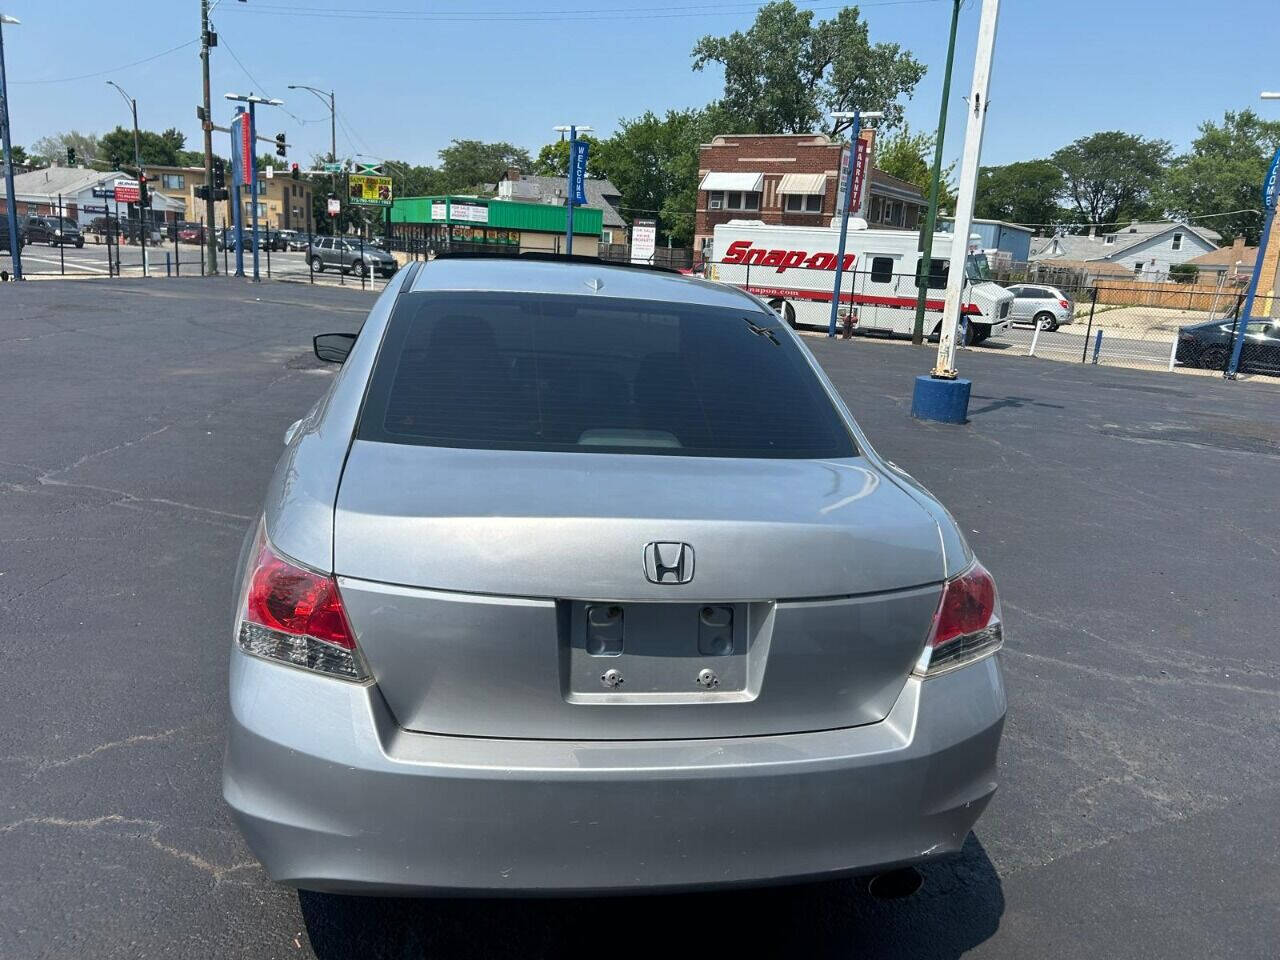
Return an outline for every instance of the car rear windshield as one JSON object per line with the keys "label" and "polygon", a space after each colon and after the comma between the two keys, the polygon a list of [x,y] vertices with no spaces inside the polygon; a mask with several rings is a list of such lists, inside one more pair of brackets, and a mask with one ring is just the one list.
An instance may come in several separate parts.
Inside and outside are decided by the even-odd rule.
{"label": "car rear windshield", "polygon": [[738,309],[588,296],[468,293],[421,293],[402,296],[391,318],[374,370],[356,434],[362,440],[448,447],[750,458],[841,458],[857,454],[852,438],[803,354],[774,315],[746,302]]}

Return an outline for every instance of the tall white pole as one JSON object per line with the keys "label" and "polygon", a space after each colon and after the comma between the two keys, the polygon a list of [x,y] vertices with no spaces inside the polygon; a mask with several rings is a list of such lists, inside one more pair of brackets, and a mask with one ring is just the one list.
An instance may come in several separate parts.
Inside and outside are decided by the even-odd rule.
{"label": "tall white pole", "polygon": [[[950,266],[943,313],[937,363],[932,373],[934,378],[955,379],[957,375],[955,367],[956,339],[966,276],[965,268],[969,245],[987,103],[987,96],[997,28],[999,0],[983,0],[971,92],[968,101],[968,117],[958,190]],[[931,265],[924,265],[922,272],[928,274]]]}

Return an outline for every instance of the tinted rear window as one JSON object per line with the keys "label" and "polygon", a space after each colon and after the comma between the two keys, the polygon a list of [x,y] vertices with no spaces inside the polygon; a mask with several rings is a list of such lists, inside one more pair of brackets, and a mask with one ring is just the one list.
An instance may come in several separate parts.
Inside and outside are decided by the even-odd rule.
{"label": "tinted rear window", "polygon": [[839,458],[857,453],[852,439],[807,361],[775,316],[744,303],[744,310],[593,297],[472,293],[422,294],[404,295],[390,320],[356,433],[363,440],[454,447],[698,456],[789,458]]}

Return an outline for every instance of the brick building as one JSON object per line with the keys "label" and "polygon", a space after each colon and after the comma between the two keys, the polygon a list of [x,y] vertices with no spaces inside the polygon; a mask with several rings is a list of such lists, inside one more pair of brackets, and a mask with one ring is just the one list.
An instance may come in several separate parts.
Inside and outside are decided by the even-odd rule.
{"label": "brick building", "polygon": [[[710,246],[714,227],[733,219],[758,219],[770,224],[812,226],[826,225],[838,214],[836,199],[839,187],[840,161],[845,142],[823,134],[719,135],[699,148],[699,189],[695,223],[695,250],[699,256]],[[873,160],[868,190],[864,188],[859,214],[873,227],[917,229],[927,201],[915,186],[875,169]],[[866,129],[860,133],[874,159],[874,130]]]}

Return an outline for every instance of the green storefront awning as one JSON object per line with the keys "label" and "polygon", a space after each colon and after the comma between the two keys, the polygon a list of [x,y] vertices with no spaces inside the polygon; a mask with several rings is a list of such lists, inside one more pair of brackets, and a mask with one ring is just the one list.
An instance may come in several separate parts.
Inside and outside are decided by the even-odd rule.
{"label": "green storefront awning", "polygon": [[[566,212],[563,206],[458,196],[396,198],[391,209],[392,223],[447,224],[550,233],[564,233]],[[603,210],[589,207],[576,207],[574,214],[574,234],[600,236],[603,224]]]}

